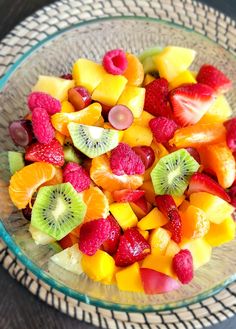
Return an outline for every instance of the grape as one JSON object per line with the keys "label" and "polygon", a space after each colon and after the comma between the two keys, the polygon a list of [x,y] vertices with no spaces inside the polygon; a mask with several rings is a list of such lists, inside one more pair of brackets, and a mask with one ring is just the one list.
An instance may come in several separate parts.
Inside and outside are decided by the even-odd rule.
{"label": "grape", "polygon": [[129,109],[129,108],[123,105],[114,105],[116,106],[112,107],[108,114],[108,120],[111,125],[116,129],[119,130],[123,130],[129,128],[133,122],[134,118],[133,119],[133,114]]}
{"label": "grape", "polygon": [[68,98],[69,102],[73,105],[76,111],[77,111],[81,110],[91,104],[91,98],[89,93],[87,89],[79,86],[80,87],[77,87],[69,89],[68,94]]}
{"label": "grape", "polygon": [[147,169],[151,167],[155,160],[155,154],[152,148],[148,146],[137,146],[132,148],[135,153],[140,157],[145,167],[145,169]]}
{"label": "grape", "polygon": [[68,80],[73,80],[72,74],[68,73],[69,74],[64,74],[60,76],[60,78]]}
{"label": "grape", "polygon": [[28,146],[31,142],[33,138],[33,135],[31,121],[22,119],[23,120],[17,120],[10,123],[9,128],[9,133],[13,141],[16,145],[24,147]]}

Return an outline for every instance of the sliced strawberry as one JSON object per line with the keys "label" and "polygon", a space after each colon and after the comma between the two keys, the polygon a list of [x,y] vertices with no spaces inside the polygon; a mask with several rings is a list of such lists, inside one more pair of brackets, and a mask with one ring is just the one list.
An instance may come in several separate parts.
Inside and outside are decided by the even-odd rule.
{"label": "sliced strawberry", "polygon": [[156,204],[159,209],[169,220],[169,221],[166,226],[166,227],[172,234],[172,238],[176,243],[180,243],[181,241],[181,218],[178,209],[172,196],[170,195],[159,195],[155,197]]}
{"label": "sliced strawberry", "polygon": [[114,201],[119,202],[133,202],[141,198],[145,193],[145,191],[143,190],[138,190],[126,189],[122,189],[124,190],[119,190],[112,192]]}
{"label": "sliced strawberry", "polygon": [[200,69],[198,74],[196,78],[198,82],[205,84],[209,86],[215,90],[217,92],[222,93],[226,92],[231,88],[232,84],[231,80],[221,71],[215,67],[211,65],[205,64]]}
{"label": "sliced strawberry", "polygon": [[140,198],[132,202],[134,203],[134,204],[142,210],[145,215],[149,213],[151,209],[151,207],[150,203],[146,200],[145,196],[141,196]]}
{"label": "sliced strawberry", "polygon": [[189,195],[196,192],[206,192],[217,196],[223,199],[227,202],[230,202],[230,198],[229,196],[223,188],[215,181],[211,178],[205,174],[201,173],[196,173],[192,175],[192,176],[189,183],[189,187],[187,193]]}
{"label": "sliced strawberry", "polygon": [[184,85],[180,87],[174,89],[170,92],[169,97],[176,121],[182,126],[192,125],[198,122],[202,117],[208,110],[215,100],[214,91],[211,87],[203,84],[198,83],[194,84]]}
{"label": "sliced strawberry", "polygon": [[110,223],[110,233],[108,238],[103,244],[103,248],[107,253],[111,254],[111,255],[115,253],[117,249],[121,233],[121,229],[118,223],[112,215],[108,215],[107,219]]}
{"label": "sliced strawberry", "polygon": [[167,80],[163,78],[159,78],[146,85],[145,88],[146,89],[145,98],[144,109],[148,112],[156,116],[160,116],[171,117],[171,111],[170,107],[168,103],[168,82]]}
{"label": "sliced strawberry", "polygon": [[150,252],[150,246],[149,244],[139,232],[136,228],[128,228],[120,238],[119,246],[115,255],[115,262],[117,266],[127,266],[132,264],[145,258]]}
{"label": "sliced strawberry", "polygon": [[64,165],[64,157],[63,148],[59,141],[55,139],[54,139],[48,144],[42,144],[38,142],[35,143],[30,145],[26,150],[25,158],[27,161],[36,162],[45,162],[53,164],[53,165],[62,166]]}
{"label": "sliced strawberry", "polygon": [[80,229],[79,245],[79,249],[85,254],[91,256],[95,254],[96,252],[109,237],[110,233],[111,226],[110,221],[106,219],[101,218],[91,221],[87,222],[82,225]]}

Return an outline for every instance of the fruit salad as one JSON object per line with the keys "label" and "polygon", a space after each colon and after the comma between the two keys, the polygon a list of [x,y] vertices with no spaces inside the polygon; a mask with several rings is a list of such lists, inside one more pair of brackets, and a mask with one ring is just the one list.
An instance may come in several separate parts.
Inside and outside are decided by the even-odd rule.
{"label": "fruit salad", "polygon": [[198,269],[210,261],[212,249],[235,239],[235,224],[233,216],[236,205],[236,118],[232,118],[232,111],[225,94],[232,88],[232,81],[217,67],[204,63],[196,71],[192,71],[191,65],[197,55],[194,50],[175,46],[169,46],[162,49],[157,47],[146,50],[138,56],[117,48],[106,52],[100,64],[90,59],[80,58],[74,63],[72,70],[59,77],[49,76],[39,76],[28,97],[26,116],[10,123],[9,132],[13,142],[22,149],[8,152],[9,168],[12,174],[9,185],[9,194],[13,203],[30,222],[29,230],[35,243],[44,245],[56,242],[61,246],[61,251],[52,256],[50,260],[68,271],[81,275],[85,275],[101,284],[116,285],[120,290],[150,294],[160,294],[172,291],[192,281]]}

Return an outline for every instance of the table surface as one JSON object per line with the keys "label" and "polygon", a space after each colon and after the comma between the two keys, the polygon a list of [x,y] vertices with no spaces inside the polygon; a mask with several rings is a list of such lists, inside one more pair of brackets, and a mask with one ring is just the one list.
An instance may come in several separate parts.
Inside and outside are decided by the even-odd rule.
{"label": "table surface", "polygon": [[[2,267],[0,267],[0,290],[1,294],[0,301],[0,329],[37,329],[41,328],[50,329],[72,329],[76,328],[89,329],[93,329],[96,327],[78,321],[67,316],[50,307],[31,294],[22,286],[18,282],[14,281]],[[51,0],[9,0],[0,0],[0,40],[17,24],[26,17],[30,15],[36,10],[43,6],[55,2]],[[216,8],[235,19],[236,19],[236,0],[206,0],[201,2],[203,2]],[[236,329],[236,315],[234,317],[212,327],[210,329]]]}

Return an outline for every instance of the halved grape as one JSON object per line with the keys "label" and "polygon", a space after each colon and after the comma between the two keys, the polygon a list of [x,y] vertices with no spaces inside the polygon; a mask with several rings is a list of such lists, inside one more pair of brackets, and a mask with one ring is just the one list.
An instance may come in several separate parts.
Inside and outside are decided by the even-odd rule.
{"label": "halved grape", "polygon": [[9,133],[13,141],[16,145],[24,147],[28,146],[31,142],[33,138],[33,133],[32,128],[31,121],[21,119],[23,120],[17,120],[10,123],[9,128]]}
{"label": "halved grape", "polygon": [[148,146],[137,146],[132,148],[135,153],[140,157],[145,167],[145,169],[147,169],[151,167],[155,160],[155,154],[152,148]]}
{"label": "halved grape", "polygon": [[68,94],[68,98],[69,102],[73,105],[76,111],[77,111],[81,110],[91,104],[91,97],[88,91],[85,87],[79,86],[74,88],[69,89]]}
{"label": "halved grape", "polygon": [[119,130],[123,130],[129,128],[132,124],[134,119],[133,114],[129,108],[123,105],[114,105],[116,106],[112,107],[108,114],[108,120],[111,125],[116,129]]}

